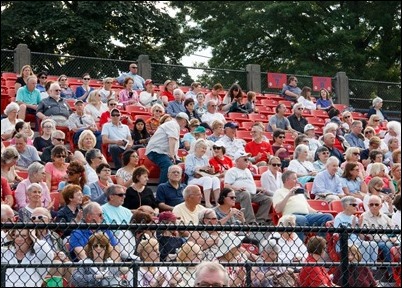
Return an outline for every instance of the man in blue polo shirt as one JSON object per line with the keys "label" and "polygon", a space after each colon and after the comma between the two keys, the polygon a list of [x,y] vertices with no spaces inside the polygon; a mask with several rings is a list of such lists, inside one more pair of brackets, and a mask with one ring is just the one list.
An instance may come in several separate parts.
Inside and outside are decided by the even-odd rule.
{"label": "man in blue polo shirt", "polygon": [[116,81],[123,85],[124,80],[128,77],[132,78],[134,81],[133,89],[136,90],[144,90],[145,82],[144,78],[137,74],[138,72],[138,67],[136,63],[131,63],[129,66],[130,71],[125,73],[122,73],[118,78],[117,76]]}
{"label": "man in blue polo shirt", "polygon": [[168,170],[168,181],[159,185],[157,189],[156,196],[156,200],[161,211],[172,211],[175,206],[183,202],[184,202],[183,191],[186,186],[185,184],[181,183],[182,175],[183,172],[181,167],[177,165],[171,165]]}
{"label": "man in blue polo shirt", "polygon": [[[88,242],[90,237],[98,230],[88,229],[77,229],[72,232],[69,240],[70,246],[70,253],[72,260],[76,262],[80,260],[85,260],[87,257],[86,253],[84,249]],[[90,202],[83,210],[83,223],[93,224],[101,224],[103,221],[103,212],[101,206],[95,202]],[[114,248],[112,251],[110,256],[112,260],[116,261],[120,261],[120,251],[118,247],[118,243],[113,233],[109,230],[104,230],[105,235],[110,239],[111,244]]]}

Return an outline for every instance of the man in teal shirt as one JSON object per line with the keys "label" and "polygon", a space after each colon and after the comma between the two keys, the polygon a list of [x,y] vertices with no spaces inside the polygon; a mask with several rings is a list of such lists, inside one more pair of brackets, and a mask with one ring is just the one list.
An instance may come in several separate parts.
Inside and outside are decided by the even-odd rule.
{"label": "man in teal shirt", "polygon": [[16,98],[16,102],[20,105],[20,108],[18,114],[19,119],[25,120],[26,114],[31,114],[36,116],[36,111],[37,107],[41,100],[40,91],[36,88],[37,80],[36,76],[32,75],[27,78],[27,85],[19,88],[17,92]]}

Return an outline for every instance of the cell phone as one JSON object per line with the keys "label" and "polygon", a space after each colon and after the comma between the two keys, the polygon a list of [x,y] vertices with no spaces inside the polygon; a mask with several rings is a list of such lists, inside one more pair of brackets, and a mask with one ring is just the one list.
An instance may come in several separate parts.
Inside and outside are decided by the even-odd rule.
{"label": "cell phone", "polygon": [[305,192],[306,191],[302,188],[297,188],[294,193],[297,194],[304,194]]}

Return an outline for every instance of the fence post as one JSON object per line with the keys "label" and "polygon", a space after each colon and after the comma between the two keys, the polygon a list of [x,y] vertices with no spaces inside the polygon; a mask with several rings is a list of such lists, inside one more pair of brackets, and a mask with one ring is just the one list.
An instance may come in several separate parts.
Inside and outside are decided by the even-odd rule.
{"label": "fence post", "polygon": [[337,99],[337,103],[340,104],[344,104],[348,106],[349,106],[349,82],[345,72],[338,72],[335,77],[335,92]]}
{"label": "fence post", "polygon": [[14,72],[18,74],[20,73],[21,68],[25,65],[31,65],[31,52],[27,45],[28,44],[18,44],[16,48],[14,50]]}
{"label": "fence post", "polygon": [[0,278],[1,277],[0,281],[1,283],[1,287],[6,287],[6,268],[5,268],[6,266],[2,264],[1,265],[1,274]]}
{"label": "fence post", "polygon": [[261,66],[257,64],[248,64],[246,65],[247,79],[247,90],[256,92],[261,93]]}
{"label": "fence post", "polygon": [[151,62],[148,55],[139,55],[137,62],[138,70],[139,75],[140,75],[145,79],[152,79],[151,64]]}
{"label": "fence post", "polygon": [[345,229],[340,233],[340,240],[339,238],[340,246],[341,266],[341,276],[340,282],[342,283],[342,287],[347,287],[348,285],[349,275],[348,269],[349,265],[348,260],[348,232],[346,231],[346,227],[342,225],[341,227]]}
{"label": "fence post", "polygon": [[246,261],[245,265],[246,273],[246,285],[244,286],[249,287],[251,287],[252,282],[251,277],[251,273],[252,267],[251,263],[248,262],[250,261]]}

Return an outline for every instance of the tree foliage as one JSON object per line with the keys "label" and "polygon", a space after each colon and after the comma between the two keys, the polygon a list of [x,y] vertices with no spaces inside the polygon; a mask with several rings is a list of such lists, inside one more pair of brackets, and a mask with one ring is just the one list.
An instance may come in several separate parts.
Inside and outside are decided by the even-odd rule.
{"label": "tree foliage", "polygon": [[[177,20],[164,9],[157,9],[155,1],[21,1],[1,1],[1,49],[13,49],[20,43],[26,43],[31,51],[39,52],[87,56],[114,59],[136,60],[140,54],[148,54],[152,62],[161,63],[178,64],[184,53],[186,37]],[[127,70],[127,63],[108,63],[108,65],[99,62],[94,65],[88,64],[92,70],[106,69],[103,74],[113,75],[118,70]],[[66,63],[48,59],[45,68],[62,69]],[[71,60],[66,60],[70,66],[79,69],[83,64],[82,59]],[[189,75],[182,75],[183,79]]]}
{"label": "tree foliage", "polygon": [[261,64],[262,71],[274,71],[310,75],[325,75],[332,76],[339,71],[345,71],[350,78],[396,81],[400,81],[400,37],[401,3],[398,1],[260,1],[245,1],[241,2],[223,1],[173,1],[171,5],[181,10],[178,15],[182,22],[195,21],[195,27],[188,27],[188,34],[193,36],[189,42],[194,49],[205,46],[212,46],[213,55],[209,62],[210,67],[240,69],[251,63]]}

